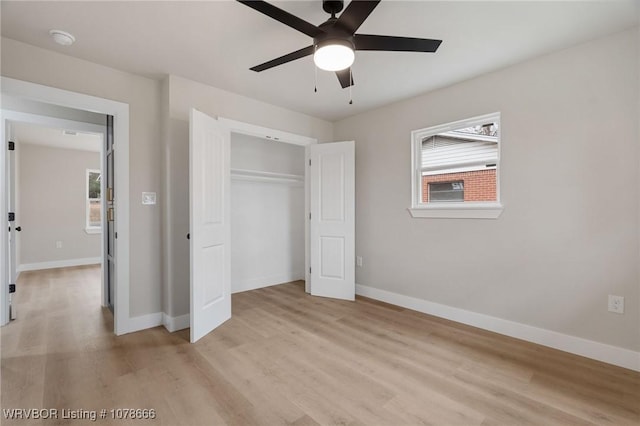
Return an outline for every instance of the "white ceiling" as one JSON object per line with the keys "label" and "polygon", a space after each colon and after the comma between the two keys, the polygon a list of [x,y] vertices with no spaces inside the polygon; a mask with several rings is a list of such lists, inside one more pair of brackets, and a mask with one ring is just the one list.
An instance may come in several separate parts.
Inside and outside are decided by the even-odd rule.
{"label": "white ceiling", "polygon": [[[318,71],[318,93],[314,93],[314,70],[312,58],[308,57],[261,73],[250,71],[250,67],[311,44],[310,38],[239,3],[232,1],[127,1],[123,2],[99,1],[62,2],[4,1],[0,2],[2,36],[141,75],[157,78],[173,74],[332,121],[373,108],[445,86],[534,57],[637,25],[640,0],[566,1],[405,1],[383,0],[361,27],[359,33],[443,39],[443,43],[436,54],[393,52],[357,52],[354,67],[353,105],[348,105],[349,89],[341,89],[333,73]],[[327,19],[318,1],[275,1],[275,5],[317,25]],[[71,32],[78,39],[72,47],[57,46],[48,36],[49,29],[59,29]]]}
{"label": "white ceiling", "polygon": [[63,149],[69,149],[100,152],[102,141],[102,135],[80,132],[76,132],[76,135],[69,135],[64,133],[65,129],[57,128],[52,128],[19,122],[12,123],[13,137],[19,143],[25,143]]}

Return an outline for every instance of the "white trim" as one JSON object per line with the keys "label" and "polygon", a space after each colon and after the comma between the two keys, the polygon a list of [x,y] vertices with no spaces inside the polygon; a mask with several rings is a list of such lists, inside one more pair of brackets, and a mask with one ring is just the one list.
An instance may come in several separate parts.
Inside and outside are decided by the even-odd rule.
{"label": "white trim", "polygon": [[301,186],[304,184],[304,176],[300,175],[266,172],[253,170],[237,169],[231,169],[231,181],[247,181],[265,183],[292,184],[290,185]]}
{"label": "white trim", "polygon": [[162,315],[162,324],[169,332],[173,332],[189,328],[190,326],[190,314],[186,314],[176,317],[172,317],[164,313]]}
{"label": "white trim", "polygon": [[302,146],[306,146],[312,144],[317,143],[317,139],[278,130],[271,129],[243,122],[233,120],[222,117],[218,117],[219,122],[225,124],[231,132],[243,134],[274,141],[288,143]]}
{"label": "white trim", "polygon": [[30,271],[48,269],[68,267],[101,264],[102,260],[101,257],[92,257],[90,258],[84,258],[61,260],[42,262],[33,263],[25,264],[21,264],[17,267],[19,271]]}
{"label": "white trim", "polygon": [[[115,164],[115,186],[114,190],[117,198],[115,205],[115,213],[117,221],[117,231],[119,237],[116,241],[116,275],[114,317],[114,332],[118,335],[128,332],[132,327],[129,323],[133,320],[130,316],[129,302],[130,290],[130,276],[129,173],[129,104],[97,97],[4,77],[0,77],[0,85],[3,94],[11,95],[21,98],[82,110],[100,113],[114,116]],[[5,177],[4,153],[0,157],[0,176]],[[6,216],[6,204],[0,201],[1,213]],[[8,282],[0,289],[3,293],[8,290]],[[6,316],[3,308],[2,315]],[[1,257],[6,259],[6,254]],[[7,303],[3,301],[3,306]]]}
{"label": "white trim", "polygon": [[133,317],[128,317],[127,328],[123,329],[121,334],[131,333],[163,325],[163,315],[160,311],[155,313],[149,314]]}
{"label": "white trim", "polygon": [[[3,117],[13,122],[18,122],[30,124],[36,124],[40,126],[47,127],[62,128],[81,132],[101,135],[104,137],[106,131],[105,126],[91,123],[59,118],[24,112],[13,111],[4,109],[3,112]],[[2,91],[5,92],[4,87],[2,87]]]}
{"label": "white trim", "polygon": [[127,329],[123,330],[123,334],[136,332],[160,326],[163,326],[170,332],[181,330],[189,327],[190,314],[187,314],[176,317],[172,317],[162,312],[155,312],[157,313],[148,314],[134,317],[130,317]]}
{"label": "white trim", "polygon": [[627,349],[553,331],[482,314],[429,301],[386,291],[372,287],[356,284],[356,294],[442,318],[465,324],[556,349],[593,359],[640,372],[640,353]]}
{"label": "white trim", "polygon": [[305,169],[304,182],[305,188],[304,190],[305,198],[305,267],[304,272],[305,288],[305,292],[310,294],[311,290],[310,263],[310,220],[307,220],[306,217],[311,214],[310,180],[311,178],[310,169],[311,153],[310,145],[305,148]]}
{"label": "white trim", "polygon": [[102,232],[102,228],[100,227],[86,227],[84,230],[86,234],[101,234]]}
{"label": "white trim", "polygon": [[496,203],[462,203],[454,205],[451,203],[430,203],[420,207],[407,209],[413,218],[450,218],[459,219],[464,218],[487,219],[495,219],[500,216],[504,208],[502,204]]}

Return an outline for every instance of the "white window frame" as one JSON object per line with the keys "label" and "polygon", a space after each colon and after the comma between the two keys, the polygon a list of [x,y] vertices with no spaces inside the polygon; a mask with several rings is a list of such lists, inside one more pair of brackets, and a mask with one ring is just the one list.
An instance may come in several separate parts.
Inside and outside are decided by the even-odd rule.
{"label": "white window frame", "polygon": [[[86,169],[85,180],[85,192],[84,196],[85,200],[85,232],[88,234],[98,234],[102,232],[102,223],[98,226],[94,226],[90,225],[90,201],[97,200],[93,198],[89,198],[89,177],[91,173],[97,173],[102,174],[102,171],[98,169]],[[102,183],[101,186],[101,198],[98,200],[102,200]]]}
{"label": "white window frame", "polygon": [[[411,206],[408,210],[412,217],[417,218],[466,218],[495,219],[499,217],[504,208],[501,201],[500,192],[500,177],[501,171],[500,164],[502,137],[502,126],[499,112],[488,114],[417,130],[411,131],[411,191],[412,195]],[[487,123],[488,122],[499,122],[498,143],[498,152],[496,164],[496,202],[460,202],[456,203],[446,202],[439,202],[422,203],[422,141],[426,138],[442,133],[459,129]]]}

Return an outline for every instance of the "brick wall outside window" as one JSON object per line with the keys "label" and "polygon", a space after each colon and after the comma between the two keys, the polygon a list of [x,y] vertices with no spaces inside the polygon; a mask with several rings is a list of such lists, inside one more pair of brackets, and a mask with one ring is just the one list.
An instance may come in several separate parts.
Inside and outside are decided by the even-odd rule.
{"label": "brick wall outside window", "polygon": [[428,184],[432,182],[443,182],[464,181],[464,201],[482,201],[486,202],[491,201],[496,201],[496,169],[484,170],[456,173],[449,173],[437,175],[425,176],[422,177],[422,202],[429,202],[428,197],[429,191]]}

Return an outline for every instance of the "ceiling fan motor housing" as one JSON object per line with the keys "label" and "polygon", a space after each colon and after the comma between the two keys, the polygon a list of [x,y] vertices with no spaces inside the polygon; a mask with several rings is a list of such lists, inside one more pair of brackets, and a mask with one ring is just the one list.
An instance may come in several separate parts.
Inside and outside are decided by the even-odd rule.
{"label": "ceiling fan motor housing", "polygon": [[328,13],[334,15],[342,10],[344,6],[344,1],[342,0],[323,0],[323,10]]}
{"label": "ceiling fan motor housing", "polygon": [[354,36],[348,30],[344,29],[339,25],[335,25],[338,19],[334,18],[330,18],[318,27],[324,31],[319,35],[314,38],[314,45],[316,49],[329,44],[338,44],[345,45],[355,51]]}

